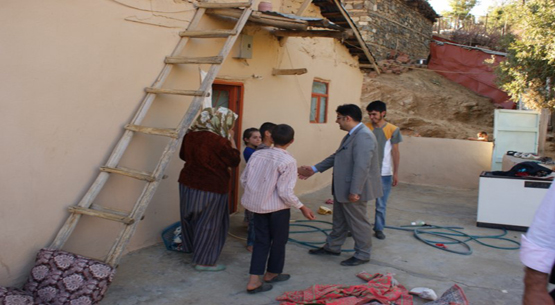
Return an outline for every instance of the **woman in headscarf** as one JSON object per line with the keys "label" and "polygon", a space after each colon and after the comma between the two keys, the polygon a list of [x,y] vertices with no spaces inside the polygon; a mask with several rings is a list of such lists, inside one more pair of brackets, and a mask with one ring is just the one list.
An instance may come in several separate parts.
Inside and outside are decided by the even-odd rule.
{"label": "woman in headscarf", "polygon": [[240,153],[233,138],[232,128],[238,115],[226,108],[204,108],[183,139],[179,157],[186,162],[179,176],[180,204],[180,209],[184,252],[194,253],[192,261],[197,271],[220,271],[225,269],[225,265],[216,263],[223,248],[229,227],[228,199],[230,176],[230,167],[237,167],[240,162]]}

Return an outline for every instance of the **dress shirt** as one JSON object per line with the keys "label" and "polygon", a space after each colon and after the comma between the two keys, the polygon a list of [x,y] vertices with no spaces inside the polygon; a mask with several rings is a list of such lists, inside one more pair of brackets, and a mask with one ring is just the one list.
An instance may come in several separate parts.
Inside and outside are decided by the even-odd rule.
{"label": "dress shirt", "polygon": [[[349,136],[358,128],[362,125],[364,124],[361,122],[354,127],[348,132],[348,136]],[[315,166],[311,166],[314,172],[314,173],[318,173],[318,171],[316,167]]]}
{"label": "dress shirt", "polygon": [[294,193],[294,189],[297,178],[297,167],[296,160],[285,150],[280,148],[273,147],[256,151],[251,157],[241,177],[241,184],[245,190],[241,200],[242,205],[248,210],[260,214],[264,214],[294,207],[300,209],[303,205]]}
{"label": "dress shirt", "polygon": [[532,223],[526,234],[522,236],[520,255],[521,262],[528,267],[534,270],[544,273],[550,273],[555,262],[555,183],[553,183],[536,212]]}

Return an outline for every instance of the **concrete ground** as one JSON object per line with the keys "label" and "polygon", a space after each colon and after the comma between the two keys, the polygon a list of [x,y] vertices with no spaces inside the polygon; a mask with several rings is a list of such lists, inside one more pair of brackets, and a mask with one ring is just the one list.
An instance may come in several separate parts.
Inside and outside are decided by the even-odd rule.
{"label": "concrete ground", "polygon": [[[397,280],[409,290],[415,287],[427,287],[433,289],[439,296],[454,284],[458,284],[465,292],[470,304],[517,304],[521,302],[523,287],[522,281],[523,271],[517,250],[503,250],[486,247],[475,242],[468,242],[474,252],[470,255],[460,255],[433,248],[417,240],[411,232],[387,229],[385,241],[373,238],[372,257],[370,263],[355,267],[343,267],[339,262],[350,257],[350,253],[344,253],[340,256],[314,256],[307,253],[308,247],[290,242],[287,246],[286,264],[284,272],[293,275],[289,281],[275,284],[273,290],[253,295],[246,294],[250,254],[245,248],[245,241],[229,236],[219,262],[228,265],[224,272],[198,272],[191,267],[191,255],[167,251],[161,243],[126,255],[122,260],[112,284],[102,304],[280,304],[274,299],[286,291],[303,290],[315,284],[332,284],[355,285],[365,283],[355,275],[363,270],[372,273],[394,273]],[[401,184],[393,189],[388,205],[387,223],[391,226],[402,226],[418,220],[441,226],[464,226],[464,232],[473,235],[496,235],[500,230],[476,228],[477,190],[462,190]],[[327,186],[323,190],[300,197],[301,201],[316,211],[332,194]],[[232,215],[230,234],[246,237],[242,213]],[[323,233],[291,234],[290,237],[308,241],[324,241]],[[521,232],[509,231],[506,237],[520,242]],[[331,215],[317,215],[318,220],[331,221]],[[343,249],[352,249],[353,241],[349,237]],[[292,212],[292,219],[303,219],[298,210]],[[507,243],[502,244],[493,240],[483,240],[502,246],[512,246]],[[424,300],[414,297],[415,304],[425,304]],[[374,216],[373,203],[369,209],[370,215]]]}

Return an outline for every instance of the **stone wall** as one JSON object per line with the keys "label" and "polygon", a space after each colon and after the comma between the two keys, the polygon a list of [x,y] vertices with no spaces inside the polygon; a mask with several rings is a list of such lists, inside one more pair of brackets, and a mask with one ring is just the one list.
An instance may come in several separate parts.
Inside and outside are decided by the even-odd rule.
{"label": "stone wall", "polygon": [[391,51],[399,51],[407,54],[413,59],[427,58],[429,53],[429,45],[432,34],[432,30],[433,22],[418,11],[416,7],[408,5],[405,0],[342,0],[345,7],[358,27],[370,50],[378,61],[387,58],[387,54]]}

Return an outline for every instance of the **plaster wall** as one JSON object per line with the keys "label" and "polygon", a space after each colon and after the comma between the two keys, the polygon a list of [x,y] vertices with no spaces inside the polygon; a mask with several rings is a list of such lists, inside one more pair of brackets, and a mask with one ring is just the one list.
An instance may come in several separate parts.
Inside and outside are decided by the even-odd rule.
{"label": "plaster wall", "polygon": [[[38,249],[48,246],[68,215],[66,209],[79,201],[95,178],[122,133],[122,127],[130,121],[144,95],[143,88],[151,85],[163,66],[163,59],[172,52],[179,38],[177,33],[188,24],[193,12],[191,4],[178,1],[87,1],[27,2],[5,0],[0,15],[5,25],[0,34],[0,100],[1,156],[3,173],[0,178],[0,285],[19,285],[26,279]],[[283,48],[267,29],[248,26],[244,32],[254,37],[253,59],[243,60],[228,58],[224,64],[218,79],[244,83],[243,129],[268,121],[291,124],[296,131],[296,141],[289,150],[300,164],[314,164],[332,153],[344,135],[335,124],[335,108],[342,103],[358,103],[363,79],[356,62],[339,42],[331,39],[290,38]],[[161,229],[179,219],[177,178],[183,162],[174,157],[157,192],[127,249],[131,251],[159,242]],[[122,226],[107,221],[83,217],[64,249],[95,258],[103,258]],[[145,171],[152,171],[168,140],[164,138],[136,134],[119,165]],[[112,175],[95,203],[123,210],[130,210],[145,184],[128,178]],[[175,127],[189,104],[188,98],[161,96],[156,100],[142,125],[164,128]],[[330,80],[330,100],[326,124],[309,124],[309,113],[311,89],[314,78]],[[195,89],[199,81],[197,68],[179,66],[174,69],[165,88]],[[300,194],[323,187],[331,182],[331,171],[298,183],[296,191]],[[186,55],[210,56],[216,52],[217,44],[202,41],[191,44]],[[300,76],[271,76],[272,68],[308,68],[308,73]],[[232,26],[226,22],[210,18],[202,26]]]}
{"label": "plaster wall", "polygon": [[493,142],[488,142],[448,139],[416,137],[405,136],[400,146],[401,158],[399,177],[400,181],[407,183],[424,185],[443,186],[467,189],[477,189],[479,184],[479,176],[482,171],[489,171],[491,166],[491,159],[493,147]]}

